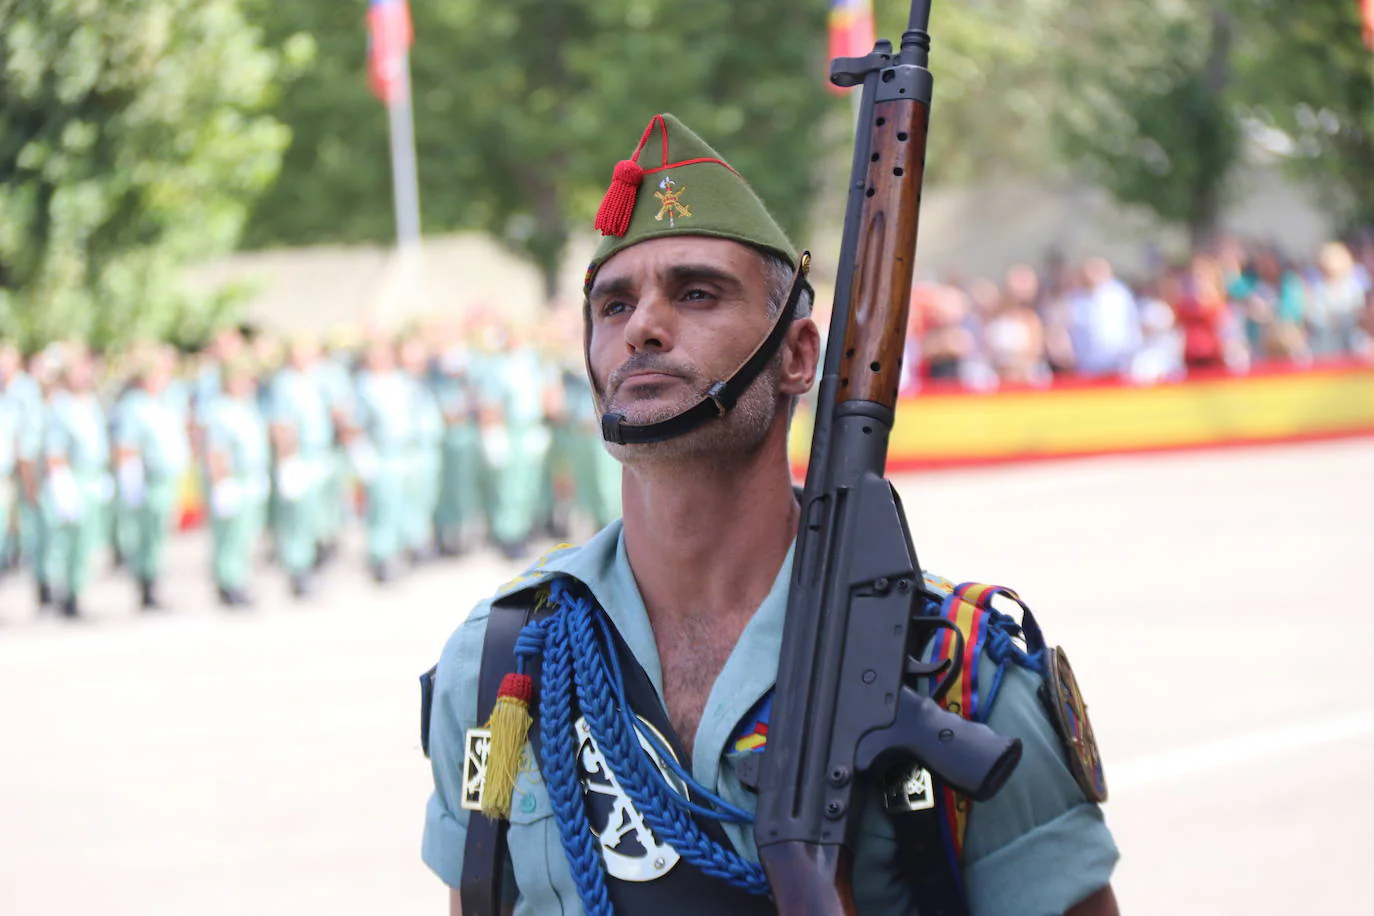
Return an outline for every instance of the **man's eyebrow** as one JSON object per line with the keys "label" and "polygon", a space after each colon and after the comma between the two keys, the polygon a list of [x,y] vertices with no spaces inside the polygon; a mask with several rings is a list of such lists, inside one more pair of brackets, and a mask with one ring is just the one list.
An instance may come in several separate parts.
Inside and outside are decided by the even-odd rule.
{"label": "man's eyebrow", "polygon": [[678,283],[689,282],[694,280],[703,281],[711,281],[735,290],[743,289],[744,284],[742,279],[735,274],[713,265],[691,263],[674,265],[668,268],[665,273],[669,280]]}
{"label": "man's eyebrow", "polygon": [[596,282],[587,296],[589,301],[615,295],[623,295],[634,289],[634,282],[628,277],[622,276]]}

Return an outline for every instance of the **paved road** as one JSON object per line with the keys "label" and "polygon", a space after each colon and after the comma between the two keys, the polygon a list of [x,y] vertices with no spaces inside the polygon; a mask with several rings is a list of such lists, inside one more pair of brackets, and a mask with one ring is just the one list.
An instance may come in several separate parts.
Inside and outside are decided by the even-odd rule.
{"label": "paved road", "polygon": [[[1270,914],[1366,910],[1365,837],[1374,805],[1364,774],[1374,767],[1374,679],[1361,678],[1360,661],[1374,659],[1374,609],[1363,585],[1374,548],[1374,441],[930,475],[899,480],[925,565],[951,578],[991,579],[1015,585],[1036,609],[1051,638],[1067,646],[1091,705],[1114,793],[1106,811],[1125,855],[1115,882],[1126,914]],[[194,535],[176,543],[177,573],[166,589],[178,611],[149,618],[132,612],[133,589],[117,577],[102,578],[85,625],[36,618],[24,583],[0,581],[0,914],[328,914],[332,916],[444,912],[445,892],[418,861],[419,832],[430,775],[417,747],[417,678],[477,596],[516,569],[488,555],[428,568],[383,592],[342,566],[311,604],[293,604],[269,577],[256,612],[231,616],[217,611],[200,580],[206,544]]]}

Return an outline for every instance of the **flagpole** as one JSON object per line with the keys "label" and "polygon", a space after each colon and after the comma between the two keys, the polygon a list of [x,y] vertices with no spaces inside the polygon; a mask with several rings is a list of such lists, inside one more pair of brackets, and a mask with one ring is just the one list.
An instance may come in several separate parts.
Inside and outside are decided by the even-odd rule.
{"label": "flagpole", "polygon": [[414,136],[414,125],[408,49],[401,54],[397,85],[387,105],[388,113],[397,245],[397,257],[401,288],[407,311],[423,306],[425,293],[422,256],[417,161]]}

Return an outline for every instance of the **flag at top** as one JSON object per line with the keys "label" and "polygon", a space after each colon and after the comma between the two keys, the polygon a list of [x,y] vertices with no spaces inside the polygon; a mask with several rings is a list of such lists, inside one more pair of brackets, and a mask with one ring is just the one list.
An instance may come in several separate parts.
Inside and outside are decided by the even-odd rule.
{"label": "flag at top", "polygon": [[872,52],[875,41],[875,28],[871,0],[831,0],[829,19],[829,57],[833,59],[839,57],[862,57]]}
{"label": "flag at top", "polygon": [[370,0],[367,14],[368,36],[368,79],[371,90],[384,104],[391,105],[403,100],[406,82],[405,78],[406,56],[413,40],[412,25],[407,0]]}

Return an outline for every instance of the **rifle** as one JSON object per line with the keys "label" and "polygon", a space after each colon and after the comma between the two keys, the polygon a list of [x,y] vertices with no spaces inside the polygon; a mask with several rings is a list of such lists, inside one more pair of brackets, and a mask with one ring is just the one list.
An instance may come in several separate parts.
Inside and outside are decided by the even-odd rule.
{"label": "rifle", "polygon": [[830,334],[822,377],[767,747],[762,761],[754,837],[781,915],[853,913],[848,854],[857,826],[856,781],[881,779],[898,765],[918,762],[946,784],[978,801],[998,791],[1020,760],[1021,744],[949,712],[917,689],[919,679],[945,675],[949,666],[920,661],[927,639],[944,618],[925,615],[926,591],[900,498],[883,475],[898,391],[908,317],[932,81],[928,68],[930,0],[913,0],[908,28],[895,55],[890,41],[879,41],[867,57],[836,59],[830,79],[839,86],[863,85]]}

